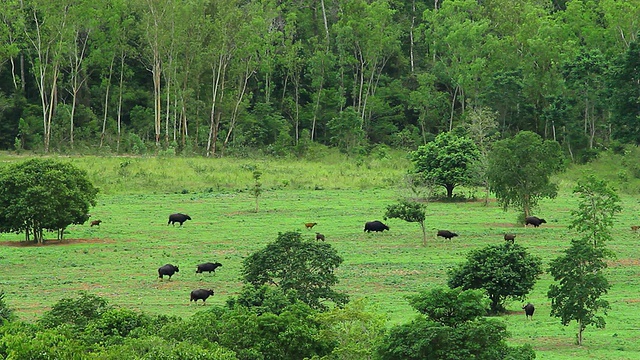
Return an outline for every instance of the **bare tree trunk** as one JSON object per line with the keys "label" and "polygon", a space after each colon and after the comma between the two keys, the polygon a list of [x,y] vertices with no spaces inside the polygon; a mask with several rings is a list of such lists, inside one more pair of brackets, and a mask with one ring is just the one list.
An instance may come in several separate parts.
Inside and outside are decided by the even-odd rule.
{"label": "bare tree trunk", "polygon": [[415,15],[416,8],[415,5],[415,0],[412,0],[412,4],[411,25],[409,34],[410,36],[410,65],[411,73],[414,73],[415,68],[414,55],[414,39]]}
{"label": "bare tree trunk", "polygon": [[119,151],[121,140],[121,126],[122,104],[123,100],[124,72],[124,65],[126,56],[123,49],[121,56],[121,67],[120,71],[119,92],[118,106],[117,115],[117,138],[116,153],[119,153]]}
{"label": "bare tree trunk", "polygon": [[[218,100],[221,100],[224,94],[224,78],[226,75],[226,68],[229,60],[223,55],[221,54],[218,59],[217,69],[213,67],[212,71],[215,76],[212,77],[212,102],[210,116],[210,124],[209,135],[207,145],[207,151],[206,153],[207,157],[214,155],[217,141],[217,137],[220,118],[216,112],[216,108]],[[218,97],[218,92],[220,89],[220,97]]]}
{"label": "bare tree trunk", "polygon": [[250,68],[251,59],[246,62],[248,67],[245,70],[244,78],[242,84],[233,112],[231,118],[228,131],[223,144],[221,152],[221,156],[224,156],[224,152],[229,142],[232,133],[235,127],[239,113],[239,109],[247,89],[247,84],[253,73],[253,72]]}
{"label": "bare tree trunk", "polygon": [[115,61],[115,54],[111,60],[109,68],[108,81],[106,86],[104,106],[104,111],[102,128],[101,132],[99,148],[102,148],[105,136],[106,130],[106,126],[108,115],[108,110],[110,91],[111,82],[113,73],[113,69]]}

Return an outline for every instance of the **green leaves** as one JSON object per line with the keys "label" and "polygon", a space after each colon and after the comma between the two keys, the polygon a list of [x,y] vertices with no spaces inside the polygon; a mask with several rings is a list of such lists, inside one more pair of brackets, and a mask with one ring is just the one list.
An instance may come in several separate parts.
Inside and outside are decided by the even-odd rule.
{"label": "green leaves", "polygon": [[557,195],[557,185],[550,182],[550,176],[564,170],[565,166],[563,153],[558,143],[551,140],[544,140],[538,135],[529,131],[521,131],[514,137],[496,142],[489,156],[488,178],[491,189],[505,210],[510,207],[520,207],[524,210],[525,216],[529,215],[531,209],[537,205],[539,200],[546,197],[553,198]]}
{"label": "green leaves", "polygon": [[348,300],[347,295],[334,291],[331,287],[339,282],[333,271],[344,261],[329,243],[302,240],[302,235],[298,232],[278,233],[278,239],[261,250],[254,253],[245,259],[242,272],[244,281],[255,286],[267,284],[280,286],[285,292],[290,289],[297,291],[299,299],[313,308],[322,310],[328,307],[321,302],[325,300],[333,301],[339,306],[344,305]]}
{"label": "green leaves", "polygon": [[504,243],[500,245],[493,245],[471,252],[467,257],[467,262],[459,265],[449,272],[448,285],[453,288],[460,287],[464,289],[485,289],[491,301],[491,312],[496,313],[504,310],[503,303],[506,298],[521,299],[531,291],[537,279],[542,272],[542,263],[540,258],[531,254],[523,247],[517,244]]}
{"label": "green leaves", "polygon": [[456,186],[467,184],[471,181],[471,174],[469,170],[472,163],[479,158],[479,152],[475,143],[471,140],[465,137],[458,136],[450,132],[439,134],[434,141],[420,147],[415,151],[411,153],[411,159],[414,164],[414,172],[422,175],[425,182],[434,184],[445,187],[447,191],[447,197],[451,198],[453,190]]}

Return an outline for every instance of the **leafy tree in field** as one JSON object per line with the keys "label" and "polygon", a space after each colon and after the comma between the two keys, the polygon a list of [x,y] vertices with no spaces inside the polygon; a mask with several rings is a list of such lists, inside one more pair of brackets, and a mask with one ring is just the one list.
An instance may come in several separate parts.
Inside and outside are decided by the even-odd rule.
{"label": "leafy tree in field", "polygon": [[444,187],[447,191],[447,197],[451,198],[453,195],[453,191],[456,186],[470,183],[471,179],[470,165],[479,158],[479,152],[474,142],[470,139],[449,132],[439,134],[434,141],[420,147],[415,151],[411,153],[411,159],[414,165],[414,172],[422,175],[424,180]]}
{"label": "leafy tree in field", "polygon": [[448,285],[453,288],[460,287],[464,289],[484,289],[488,294],[490,301],[490,308],[493,313],[498,313],[505,310],[503,304],[507,298],[522,299],[532,290],[538,277],[542,272],[541,259],[527,252],[526,248],[516,244],[504,243],[499,245],[492,245],[470,252],[465,263],[460,264],[449,272]]}
{"label": "leafy tree in field", "polygon": [[338,255],[336,250],[328,243],[304,240],[299,232],[278,233],[278,239],[264,248],[252,254],[244,260],[242,274],[245,282],[257,286],[268,284],[281,287],[285,292],[291,289],[296,290],[300,300],[315,309],[325,309],[324,300],[332,301],[340,307],[348,301],[347,295],[335,291],[331,287],[339,282],[334,271],[344,260]]}
{"label": "leafy tree in field", "polygon": [[605,325],[604,317],[596,314],[599,310],[603,310],[605,314],[610,307],[608,302],[600,297],[607,293],[610,286],[602,271],[607,267],[605,260],[606,255],[604,247],[594,247],[585,239],[572,240],[570,248],[565,251],[565,255],[555,259],[550,263],[549,271],[556,283],[551,285],[547,294],[551,301],[551,311],[550,315],[560,318],[563,325],[567,325],[574,320],[578,323],[577,345],[582,345],[582,334],[587,325],[592,325],[602,329]]}
{"label": "leafy tree in field", "polygon": [[505,359],[522,360],[535,359],[535,354],[530,346],[510,347],[505,343],[508,336],[505,325],[501,321],[483,318],[487,310],[487,302],[480,290],[440,289],[436,288],[419,294],[411,298],[411,305],[422,314],[409,323],[396,326],[390,330],[379,348],[379,354],[382,360],[395,360],[444,359],[448,360],[467,359],[480,359],[491,360]]}
{"label": "leafy tree in field", "polygon": [[260,177],[262,176],[262,172],[258,170],[254,170],[252,175],[255,182],[254,181],[254,186],[252,190],[251,189],[251,194],[255,197],[256,209],[256,214],[259,210],[259,198],[263,192],[262,185],[260,181]]}
{"label": "leafy tree in field", "polygon": [[384,218],[398,218],[408,222],[417,222],[421,226],[423,237],[423,245],[426,245],[426,238],[425,219],[426,217],[424,205],[420,203],[404,200],[396,204],[388,205]]}
{"label": "leafy tree in field", "polygon": [[551,315],[560,318],[563,325],[567,325],[574,320],[578,323],[577,344],[582,345],[582,333],[587,326],[592,325],[602,329],[606,323],[603,316],[597,314],[601,309],[606,316],[606,310],[610,308],[608,302],[600,297],[608,292],[610,286],[603,272],[607,268],[606,258],[613,254],[605,247],[605,241],[611,239],[610,229],[613,225],[613,218],[616,213],[621,211],[620,200],[615,191],[603,181],[597,179],[593,176],[589,176],[579,182],[573,192],[580,197],[578,210],[571,212],[574,217],[571,227],[577,230],[583,236],[579,239],[573,240],[570,247],[565,251],[565,255],[555,259],[550,263],[549,271],[557,283],[551,285],[547,295],[551,300]]}
{"label": "leafy tree in field", "polygon": [[583,239],[591,242],[593,246],[604,245],[605,240],[611,240],[612,236],[610,231],[613,226],[613,219],[616,213],[621,212],[620,199],[615,190],[608,186],[606,182],[598,179],[591,175],[579,182],[573,191],[580,199],[578,210],[572,211],[574,218],[570,226],[583,235]]}
{"label": "leafy tree in field", "polygon": [[554,198],[557,194],[557,185],[550,182],[550,176],[565,169],[564,157],[558,143],[551,140],[544,140],[538,135],[529,131],[521,131],[515,137],[498,141],[493,145],[493,149],[489,154],[488,175],[489,183],[492,191],[505,210],[512,206],[522,208],[525,216],[529,216],[532,208],[536,206],[541,198]]}
{"label": "leafy tree in field", "polygon": [[21,163],[8,166],[0,172],[0,232],[25,232],[25,237],[28,241],[31,232],[37,242],[43,242],[43,230],[57,230],[61,232],[70,224],[81,224],[87,221],[90,206],[95,206],[98,191],[87,178],[86,172],[69,163],[64,163],[51,160],[32,159]]}

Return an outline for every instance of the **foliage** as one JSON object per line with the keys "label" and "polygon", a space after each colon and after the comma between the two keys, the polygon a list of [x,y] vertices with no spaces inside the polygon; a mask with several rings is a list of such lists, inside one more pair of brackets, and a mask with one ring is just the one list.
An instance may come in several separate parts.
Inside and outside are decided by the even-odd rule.
{"label": "foliage", "polygon": [[390,218],[398,218],[408,222],[416,222],[420,225],[423,235],[423,245],[426,246],[426,235],[425,222],[426,214],[424,205],[414,201],[403,200],[399,202],[400,203],[388,205],[384,217],[385,219]]}
{"label": "foliage", "polygon": [[220,333],[219,344],[234,351],[239,359],[262,359],[269,360],[288,359],[292,360],[306,358],[316,355],[322,356],[331,352],[332,344],[318,337],[321,326],[312,316],[317,312],[304,303],[299,302],[286,307],[280,314],[266,313],[259,314],[243,307],[237,307],[221,316],[221,328],[225,330]]}
{"label": "foliage", "polygon": [[604,245],[604,242],[612,239],[611,229],[614,224],[613,220],[616,213],[622,211],[620,204],[620,199],[615,190],[608,185],[604,180],[597,179],[594,175],[590,175],[579,182],[572,192],[580,199],[577,210],[572,211],[573,218],[570,227],[583,235],[583,239],[591,242],[594,246]]}
{"label": "foliage", "polygon": [[295,304],[297,298],[297,294],[296,290],[290,289],[285,292],[281,287],[275,287],[267,285],[255,286],[251,284],[247,284],[242,289],[241,293],[235,298],[231,298],[226,301],[229,308],[233,309],[239,306],[245,307],[258,314],[267,313],[280,314],[287,306]]}
{"label": "foliage", "polygon": [[603,316],[596,314],[600,311],[606,312],[610,307],[608,301],[601,299],[602,295],[606,294],[611,286],[602,271],[607,267],[605,260],[606,254],[603,246],[594,246],[585,238],[571,241],[571,246],[560,256],[550,262],[549,271],[556,283],[551,285],[547,294],[551,301],[551,315],[560,318],[563,325],[567,325],[574,320],[578,323],[577,343],[582,346],[582,333],[587,326],[592,325],[602,329],[606,323]]}
{"label": "foliage", "polygon": [[411,153],[411,159],[414,165],[414,172],[422,175],[424,181],[433,183],[446,188],[448,198],[453,197],[453,191],[456,186],[469,184],[471,180],[471,173],[469,169],[472,163],[477,160],[479,156],[479,152],[474,142],[471,139],[449,132],[439,134],[434,141],[420,147],[415,151]]}
{"label": "foliage", "polygon": [[471,251],[467,256],[467,261],[449,271],[448,285],[452,288],[473,289],[484,289],[489,296],[491,312],[496,313],[504,311],[504,302],[507,298],[522,299],[532,290],[538,277],[542,272],[542,262],[540,258],[531,254],[523,247],[517,244],[505,243],[498,245],[490,245],[478,250]]}
{"label": "foliage", "polygon": [[256,207],[255,211],[258,212],[259,210],[259,205],[258,200],[261,195],[263,191],[262,187],[262,183],[260,181],[260,177],[262,176],[262,172],[258,170],[254,170],[253,172],[254,186],[251,191],[252,195],[255,197]]}
{"label": "foliage", "polygon": [[96,198],[98,191],[87,178],[87,173],[71,164],[47,159],[33,159],[7,166],[0,174],[0,232],[24,232],[27,240],[32,232],[36,241],[43,243],[43,229],[62,231],[71,224],[83,224],[88,219],[89,207],[96,205]]}
{"label": "foliage", "polygon": [[100,317],[89,322],[84,331],[84,338],[89,344],[93,343],[116,344],[120,343],[133,332],[137,329],[146,327],[150,325],[151,321],[150,316],[140,313],[132,311],[134,310],[110,308],[100,314]]}
{"label": "foliage", "polygon": [[463,290],[460,288],[450,288],[441,287],[422,292],[409,298],[409,302],[411,306],[432,321],[451,327],[455,327],[469,321],[474,321],[488,312],[488,302],[482,290]]}
{"label": "foliage", "polygon": [[14,309],[10,308],[6,303],[4,298],[5,296],[5,292],[0,290],[0,325],[5,322],[14,320],[16,317]]}
{"label": "foliage", "polygon": [[276,241],[269,244],[264,248],[252,254],[244,260],[242,273],[244,281],[255,286],[267,284],[281,287],[285,292],[291,289],[296,290],[299,299],[313,308],[318,309],[324,309],[328,307],[321,302],[328,300],[339,306],[344,305],[348,300],[347,296],[330,288],[339,282],[334,271],[344,260],[338,255],[336,250],[328,243],[303,240],[300,232],[279,233]]}
{"label": "foliage", "polygon": [[86,292],[80,292],[78,297],[74,299],[70,298],[64,298],[59,301],[39,319],[39,324],[46,328],[54,328],[66,324],[70,325],[79,331],[81,331],[93,320],[100,318],[104,312],[110,309],[106,299]]}
{"label": "foliage", "polygon": [[123,345],[111,346],[95,354],[96,358],[107,360],[130,359],[144,359],[171,360],[175,359],[194,360],[238,360],[233,351],[222,347],[215,343],[204,345],[182,342],[177,343],[173,342],[169,342],[157,336],[149,336],[141,338],[126,338]]}
{"label": "foliage", "polygon": [[392,327],[379,349],[381,359],[397,360],[440,359],[535,359],[535,354],[530,346],[510,347],[505,343],[508,336],[505,325],[499,321],[483,319],[487,309],[486,299],[482,298],[482,292],[477,290],[445,289],[438,288],[415,295],[411,300],[412,306],[425,315],[418,317],[409,323]]}
{"label": "foliage", "polygon": [[366,309],[369,302],[364,299],[357,299],[349,303],[343,308],[334,308],[327,312],[316,314],[316,320],[322,325],[318,337],[322,340],[335,345],[331,353],[324,357],[311,359],[340,360],[346,360],[371,359],[382,340],[385,330],[386,317],[381,313]]}
{"label": "foliage", "polygon": [[488,176],[490,186],[497,199],[506,211],[510,206],[522,209],[525,216],[529,216],[532,209],[536,206],[541,198],[554,198],[557,194],[557,185],[551,182],[550,176],[565,169],[564,157],[558,143],[551,140],[544,140],[537,134],[527,131],[522,131],[513,137],[495,142],[489,155]]}

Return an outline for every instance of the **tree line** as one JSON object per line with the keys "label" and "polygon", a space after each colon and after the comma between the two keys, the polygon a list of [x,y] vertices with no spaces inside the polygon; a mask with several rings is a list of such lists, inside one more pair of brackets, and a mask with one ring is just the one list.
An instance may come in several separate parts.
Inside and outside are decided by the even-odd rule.
{"label": "tree line", "polygon": [[620,143],[640,143],[640,93],[639,0],[556,1],[518,0],[369,1],[365,0],[258,1],[94,0],[6,0],[0,11],[0,148],[46,152],[172,153],[220,156],[257,149],[272,154],[303,153],[311,141],[333,146],[350,153],[365,152],[372,143],[413,149],[430,141],[439,133],[469,124],[475,116],[494,118],[504,138],[526,129],[558,142],[574,162],[588,161],[599,149]]}

